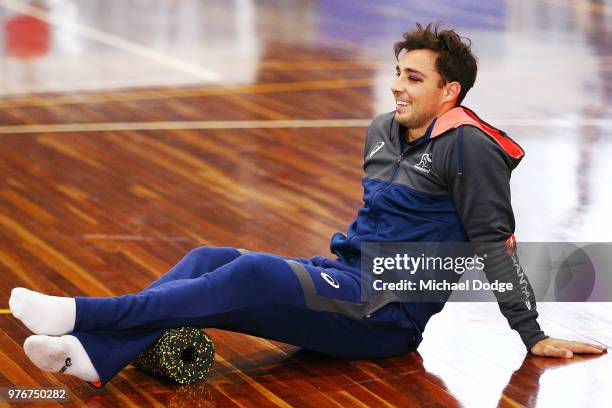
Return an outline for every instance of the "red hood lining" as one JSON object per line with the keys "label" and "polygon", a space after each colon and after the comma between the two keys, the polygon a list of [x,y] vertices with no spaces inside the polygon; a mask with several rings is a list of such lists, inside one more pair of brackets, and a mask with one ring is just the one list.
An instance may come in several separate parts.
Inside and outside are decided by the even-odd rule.
{"label": "red hood lining", "polygon": [[524,155],[523,149],[502,131],[493,127],[482,120],[471,110],[462,106],[457,106],[444,114],[436,120],[435,124],[430,136],[432,138],[439,136],[449,130],[464,125],[471,125],[480,129],[496,142],[509,156],[515,159],[521,159]]}

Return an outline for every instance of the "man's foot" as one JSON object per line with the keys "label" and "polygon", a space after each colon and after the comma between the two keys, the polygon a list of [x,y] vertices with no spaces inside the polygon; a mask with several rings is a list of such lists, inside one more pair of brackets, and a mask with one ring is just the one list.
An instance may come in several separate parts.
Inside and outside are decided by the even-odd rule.
{"label": "man's foot", "polygon": [[36,334],[57,335],[61,335],[69,333],[73,331],[76,317],[76,304],[74,298],[66,297],[49,296],[23,288],[14,288],[11,293],[9,304],[12,314],[21,321],[29,329]]}
{"label": "man's foot", "polygon": [[26,339],[23,346],[25,352],[29,359],[38,367],[44,371],[56,373],[63,373],[75,376],[85,381],[92,382],[99,381],[99,376],[84,348],[76,337],[70,335],[66,335],[59,337],[54,337],[42,335],[33,335]]}

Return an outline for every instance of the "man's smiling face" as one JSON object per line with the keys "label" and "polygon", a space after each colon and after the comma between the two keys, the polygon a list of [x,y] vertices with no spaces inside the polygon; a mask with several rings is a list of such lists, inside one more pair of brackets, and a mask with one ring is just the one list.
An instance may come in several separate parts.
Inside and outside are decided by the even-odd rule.
{"label": "man's smiling face", "polygon": [[422,135],[433,118],[439,115],[443,107],[445,89],[443,79],[436,69],[437,52],[425,49],[407,51],[398,61],[396,77],[391,86],[396,102],[395,120],[406,128],[410,129],[413,136],[418,137]]}

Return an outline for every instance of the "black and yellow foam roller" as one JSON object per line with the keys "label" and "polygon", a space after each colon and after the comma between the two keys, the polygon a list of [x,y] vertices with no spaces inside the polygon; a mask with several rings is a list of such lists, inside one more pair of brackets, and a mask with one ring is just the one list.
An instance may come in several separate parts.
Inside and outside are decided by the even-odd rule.
{"label": "black and yellow foam roller", "polygon": [[200,329],[192,327],[183,327],[169,330],[162,335],[157,341],[144,351],[132,363],[141,370],[180,384],[189,384],[203,381],[209,373],[214,360],[215,350],[213,342],[209,336]]}

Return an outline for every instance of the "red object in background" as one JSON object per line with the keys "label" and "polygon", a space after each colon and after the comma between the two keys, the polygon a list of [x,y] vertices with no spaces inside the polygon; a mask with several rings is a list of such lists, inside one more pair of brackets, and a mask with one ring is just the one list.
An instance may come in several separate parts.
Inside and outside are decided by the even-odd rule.
{"label": "red object in background", "polygon": [[4,26],[5,34],[5,47],[9,55],[24,59],[38,57],[45,54],[49,50],[50,44],[50,29],[48,23],[33,17],[25,15],[18,15],[6,21]]}

